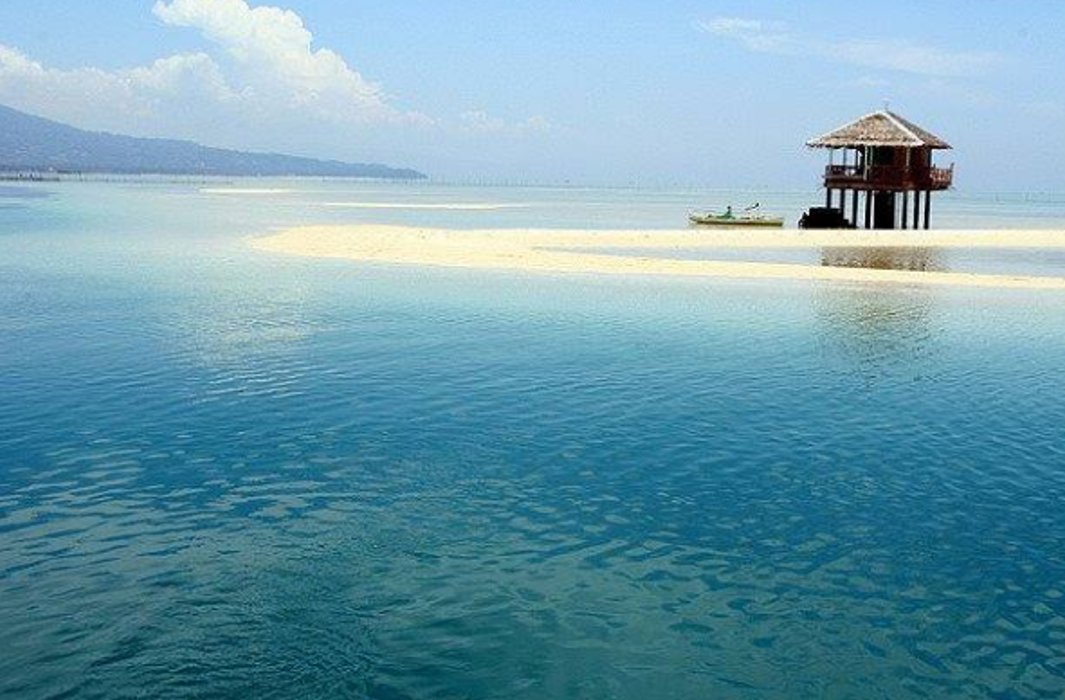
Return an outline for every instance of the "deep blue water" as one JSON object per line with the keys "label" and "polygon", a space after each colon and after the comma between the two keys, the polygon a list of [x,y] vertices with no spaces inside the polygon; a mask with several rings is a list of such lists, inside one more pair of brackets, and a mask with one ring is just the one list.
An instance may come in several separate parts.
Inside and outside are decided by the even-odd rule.
{"label": "deep blue water", "polygon": [[[294,223],[345,220],[447,220],[449,225],[540,220],[568,225],[593,208],[603,226],[662,219],[669,196],[569,191],[524,192],[296,183],[296,194],[221,196],[187,185],[60,184],[0,215],[0,694],[12,697],[734,698],[1055,698],[1065,691],[1065,298],[1058,293],[805,283],[564,277],[395,268],[272,256],[247,250],[241,237]],[[343,209],[309,206],[314,189],[381,202],[536,200],[536,207],[484,211]]]}

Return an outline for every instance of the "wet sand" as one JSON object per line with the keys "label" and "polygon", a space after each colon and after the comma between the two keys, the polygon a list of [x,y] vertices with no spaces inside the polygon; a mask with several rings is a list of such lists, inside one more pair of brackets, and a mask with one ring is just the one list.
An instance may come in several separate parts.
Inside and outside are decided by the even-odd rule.
{"label": "wet sand", "polygon": [[[772,230],[572,230],[522,229],[459,230],[370,224],[366,225],[297,227],[250,240],[253,248],[270,252],[380,263],[472,268],[542,273],[648,275],[873,282],[1016,288],[1065,289],[1065,277],[902,270],[759,262],[755,253],[762,248],[869,248],[1046,249],[1065,250],[1065,230],[901,231]],[[669,257],[669,250],[715,249],[730,249],[730,260],[681,259]],[[599,249],[653,250],[654,256],[603,254]],[[752,262],[735,260],[735,250],[752,249]]]}

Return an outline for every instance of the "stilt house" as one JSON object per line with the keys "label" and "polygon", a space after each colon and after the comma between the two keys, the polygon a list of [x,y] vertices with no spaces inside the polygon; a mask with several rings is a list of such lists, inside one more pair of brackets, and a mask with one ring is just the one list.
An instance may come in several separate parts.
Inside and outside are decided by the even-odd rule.
{"label": "stilt house", "polygon": [[829,149],[829,165],[825,168],[826,207],[838,209],[843,218],[855,227],[883,229],[930,228],[931,192],[949,189],[953,181],[953,164],[948,168],[935,167],[932,159],[933,151],[952,148],[945,141],[887,109],[866,115],[831,132],[807,142],[808,147]]}

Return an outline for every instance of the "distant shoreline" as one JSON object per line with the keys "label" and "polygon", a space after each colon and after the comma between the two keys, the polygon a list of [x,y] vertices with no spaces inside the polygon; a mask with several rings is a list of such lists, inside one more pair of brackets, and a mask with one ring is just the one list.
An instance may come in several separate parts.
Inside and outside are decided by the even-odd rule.
{"label": "distant shoreline", "polygon": [[207,146],[193,142],[173,139],[137,137],[85,130],[0,105],[0,172],[31,181],[53,176],[78,178],[88,174],[135,176],[147,175],[248,177],[327,176],[366,178],[385,180],[420,180],[428,178],[425,174],[409,168],[388,166],[381,163],[358,163],[265,152],[245,151]]}
{"label": "distant shoreline", "polygon": [[168,182],[186,184],[216,184],[231,183],[248,180],[269,180],[379,182],[393,184],[424,184],[428,179],[391,178],[385,177],[342,175],[309,175],[305,174],[283,175],[268,175],[177,173],[156,172],[134,173],[97,171],[75,172],[30,172],[0,171],[0,182],[32,183],[91,182]]}

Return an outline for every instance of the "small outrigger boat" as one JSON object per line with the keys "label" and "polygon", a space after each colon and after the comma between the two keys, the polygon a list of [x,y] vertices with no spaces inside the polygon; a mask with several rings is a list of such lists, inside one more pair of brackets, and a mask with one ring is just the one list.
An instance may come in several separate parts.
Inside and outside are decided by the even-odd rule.
{"label": "small outrigger boat", "polygon": [[718,214],[707,212],[694,212],[689,215],[690,224],[706,226],[741,227],[783,227],[783,217],[768,217],[754,213],[759,207],[758,203],[744,209],[742,213],[738,215],[733,214],[731,206],[727,207],[725,212]]}

